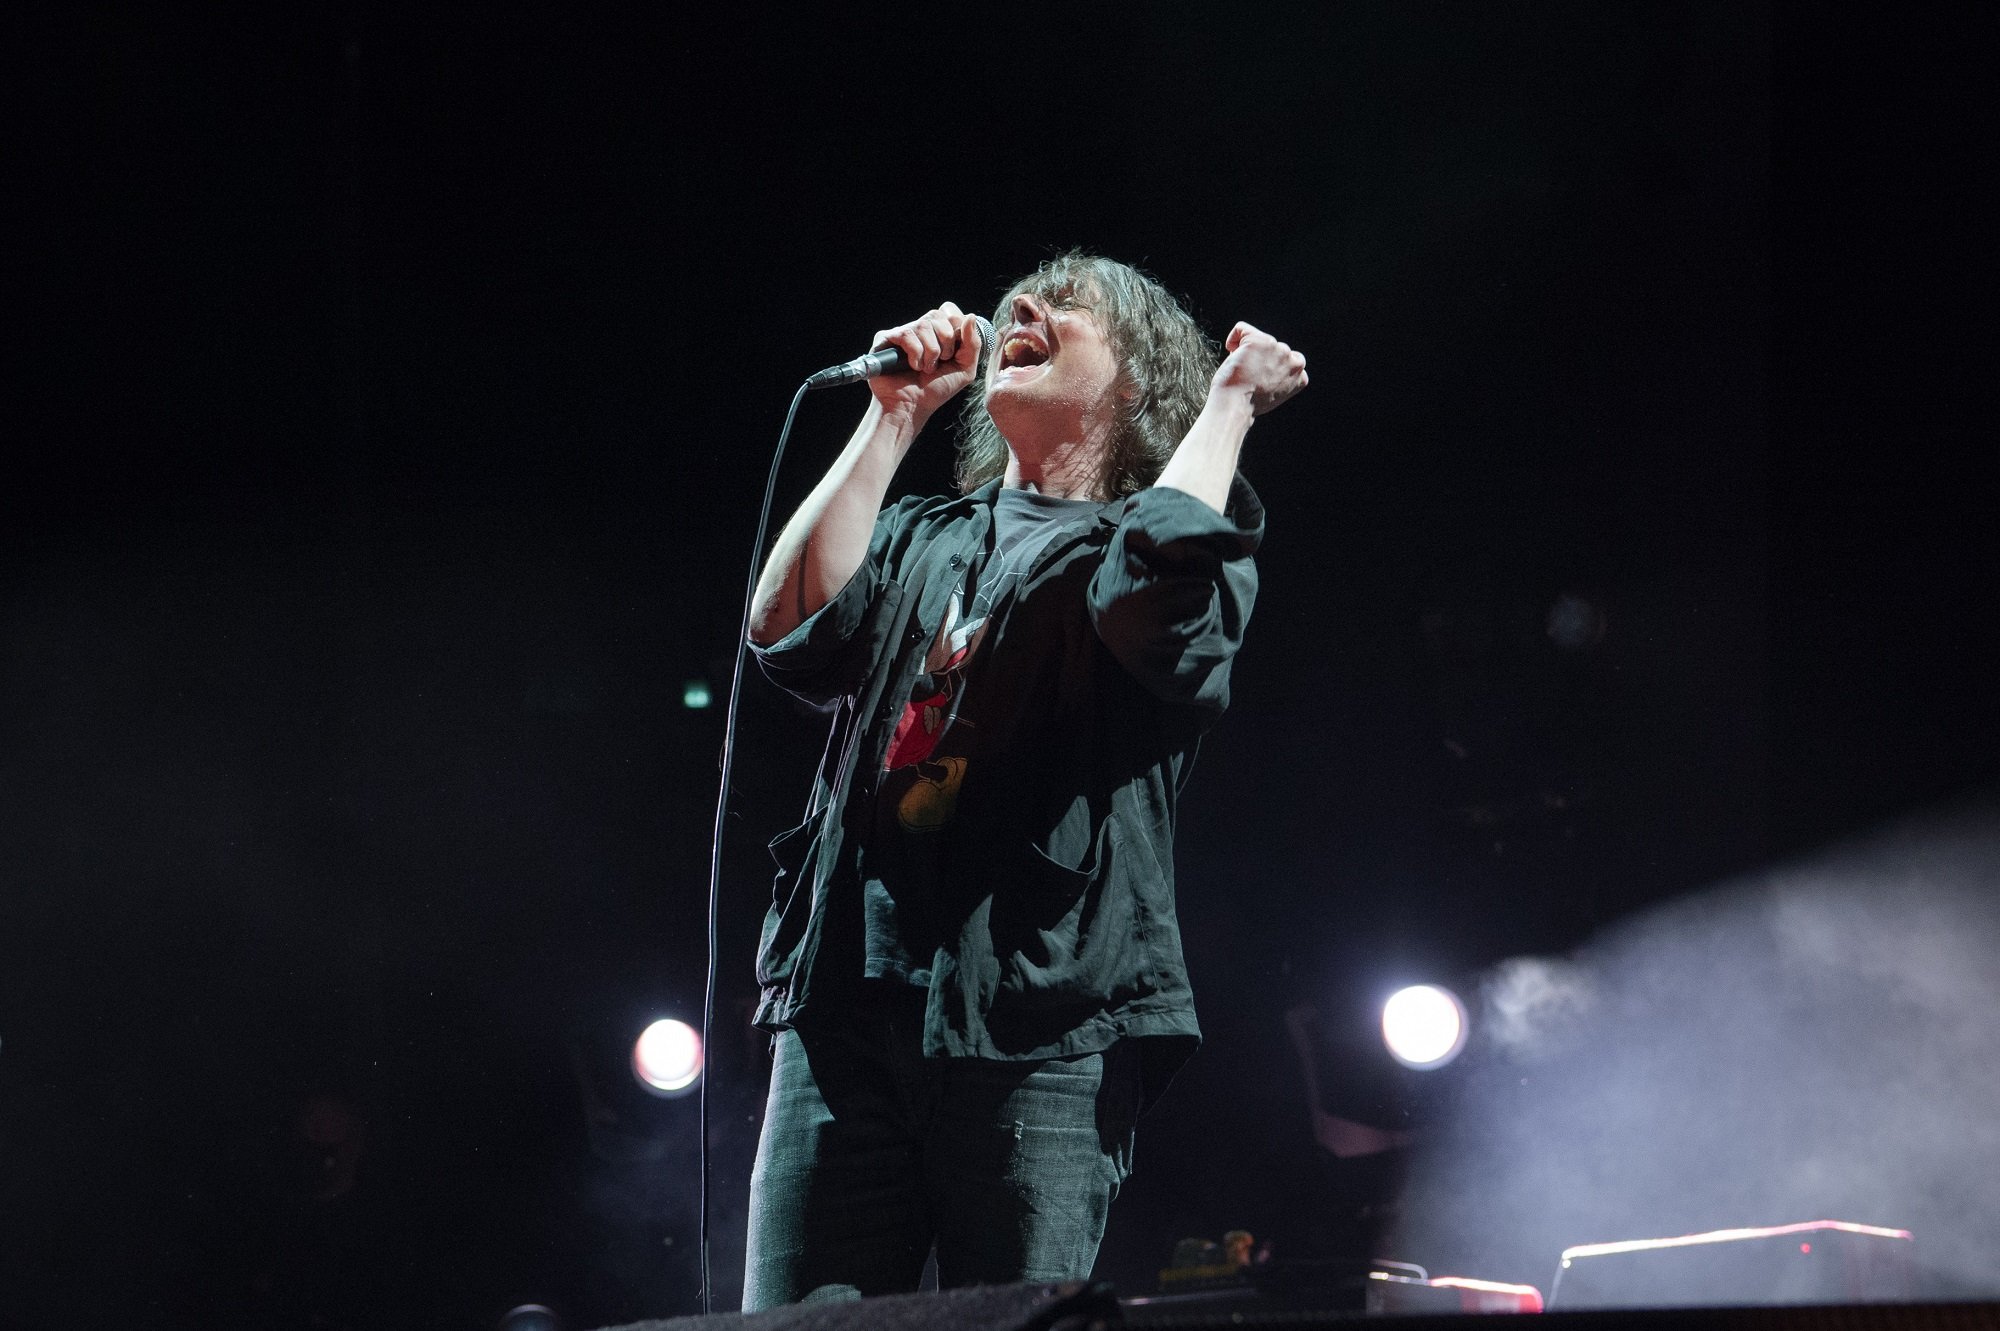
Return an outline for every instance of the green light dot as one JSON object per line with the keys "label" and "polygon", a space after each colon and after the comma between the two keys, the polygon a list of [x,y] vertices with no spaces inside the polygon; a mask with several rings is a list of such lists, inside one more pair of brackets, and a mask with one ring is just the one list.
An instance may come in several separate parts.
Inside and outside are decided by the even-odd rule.
{"label": "green light dot", "polygon": [[709,707],[712,700],[711,689],[705,680],[690,680],[685,683],[683,689],[683,704],[688,709],[703,709]]}

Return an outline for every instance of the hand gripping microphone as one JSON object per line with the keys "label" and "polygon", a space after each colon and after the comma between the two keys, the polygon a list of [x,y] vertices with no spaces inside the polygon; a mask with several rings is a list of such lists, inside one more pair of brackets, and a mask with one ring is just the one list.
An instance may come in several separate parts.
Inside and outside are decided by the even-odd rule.
{"label": "hand gripping microphone", "polygon": [[[885,374],[905,371],[908,367],[907,359],[900,349],[883,347],[817,373],[805,380],[805,388],[812,389],[858,382]],[[992,324],[983,316],[973,314],[967,317],[978,327],[981,339],[978,365],[974,373],[982,372],[994,343],[995,333]]]}

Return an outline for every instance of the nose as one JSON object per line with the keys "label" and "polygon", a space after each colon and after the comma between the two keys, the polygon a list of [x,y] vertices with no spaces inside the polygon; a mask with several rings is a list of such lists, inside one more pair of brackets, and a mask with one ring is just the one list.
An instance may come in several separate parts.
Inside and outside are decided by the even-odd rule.
{"label": "nose", "polygon": [[1009,319],[1015,326],[1040,322],[1043,314],[1043,307],[1030,292],[1014,295],[1009,307]]}

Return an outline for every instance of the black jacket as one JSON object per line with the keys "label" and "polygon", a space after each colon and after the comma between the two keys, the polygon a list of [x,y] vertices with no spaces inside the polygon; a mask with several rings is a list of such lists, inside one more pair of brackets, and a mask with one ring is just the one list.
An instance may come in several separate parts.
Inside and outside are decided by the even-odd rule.
{"label": "black jacket", "polygon": [[[1172,842],[1176,804],[1201,734],[1228,706],[1230,668],[1254,600],[1263,508],[1239,476],[1224,517],[1190,494],[1156,486],[1106,508],[1097,522],[1062,535],[1040,554],[983,651],[980,762],[966,775],[944,845],[943,941],[933,967],[923,1029],[926,1055],[1009,1059],[1056,1057],[1101,1050],[1123,1037],[1147,1037],[1150,1100],[1199,1039],[1175,911]],[[835,1011],[861,958],[821,954],[829,912],[859,911],[858,854],[872,824],[872,799],[893,730],[909,698],[951,593],[989,544],[997,481],[967,496],[903,499],[878,517],[867,558],[845,589],[794,631],[756,654],[769,678],[797,696],[833,710],[833,724],[805,821],[770,843],[779,871],[761,939],[759,1024],[769,1029],[808,1024]]]}

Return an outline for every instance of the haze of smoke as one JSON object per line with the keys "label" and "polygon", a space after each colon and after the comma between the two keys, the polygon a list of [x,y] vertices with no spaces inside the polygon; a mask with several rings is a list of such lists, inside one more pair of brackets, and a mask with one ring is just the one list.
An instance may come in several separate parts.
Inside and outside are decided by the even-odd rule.
{"label": "haze of smoke", "polygon": [[1908,825],[1863,844],[1664,908],[1619,929],[1569,959],[1513,959],[1489,975],[1450,1120],[1418,1154],[1391,1254],[1474,1275],[1548,1285],[1562,1248],[1581,1243],[1830,1218],[1912,1229],[1926,1293],[2000,1296],[2000,1019],[2000,805],[1988,800],[1969,812]]}

